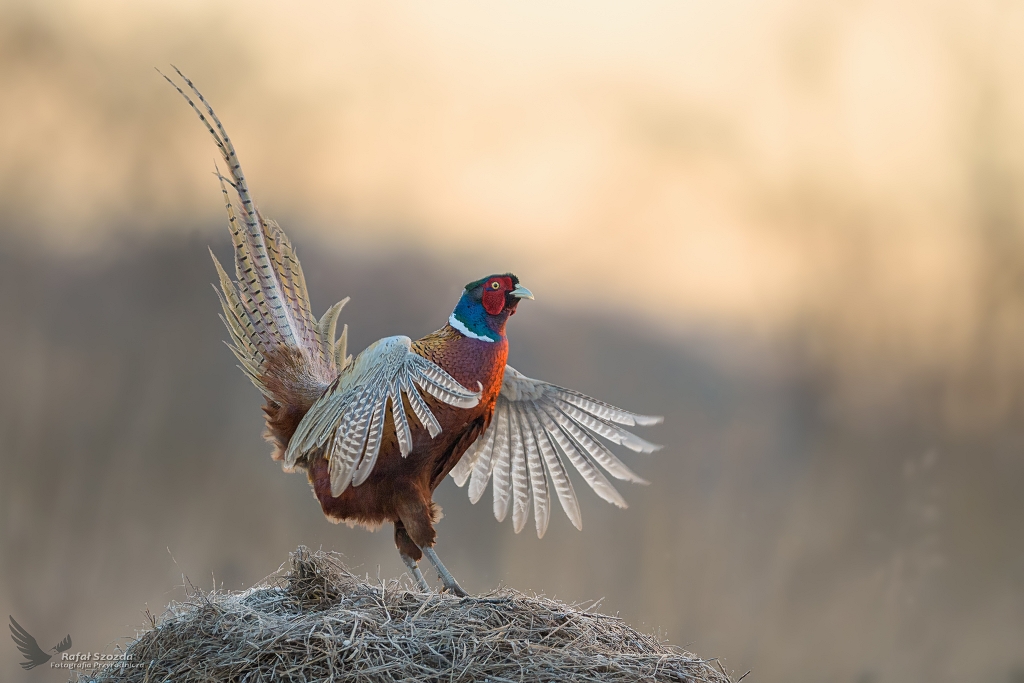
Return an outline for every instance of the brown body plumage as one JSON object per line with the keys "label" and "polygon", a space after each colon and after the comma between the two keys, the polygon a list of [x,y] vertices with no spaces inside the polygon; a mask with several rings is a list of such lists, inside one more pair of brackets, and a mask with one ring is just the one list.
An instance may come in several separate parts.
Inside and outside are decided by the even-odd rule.
{"label": "brown body plumage", "polygon": [[[325,515],[333,521],[355,523],[371,528],[387,522],[395,523],[395,542],[402,553],[418,561],[422,556],[420,547],[433,545],[436,535],[433,525],[439,518],[440,509],[432,499],[432,493],[491,422],[507,358],[508,342],[489,344],[463,336],[447,325],[441,329],[413,343],[413,351],[437,364],[465,386],[482,385],[482,395],[477,406],[466,409],[456,408],[430,398],[426,401],[442,426],[442,434],[432,439],[426,429],[417,424],[412,426],[413,448],[405,459],[400,454],[393,421],[386,421],[380,456],[369,478],[358,487],[349,487],[337,497],[331,495],[327,461],[320,452],[306,466],[310,482]],[[469,354],[463,347],[471,347]]]}

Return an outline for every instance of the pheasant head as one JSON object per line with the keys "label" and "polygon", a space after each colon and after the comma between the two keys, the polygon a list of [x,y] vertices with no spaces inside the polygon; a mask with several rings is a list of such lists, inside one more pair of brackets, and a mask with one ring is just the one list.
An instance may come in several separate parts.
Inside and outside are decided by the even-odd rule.
{"label": "pheasant head", "polygon": [[450,325],[465,336],[488,342],[497,342],[504,338],[505,326],[509,316],[513,315],[520,300],[525,298],[534,299],[533,294],[519,283],[518,277],[510,273],[489,276],[468,284],[449,319]]}

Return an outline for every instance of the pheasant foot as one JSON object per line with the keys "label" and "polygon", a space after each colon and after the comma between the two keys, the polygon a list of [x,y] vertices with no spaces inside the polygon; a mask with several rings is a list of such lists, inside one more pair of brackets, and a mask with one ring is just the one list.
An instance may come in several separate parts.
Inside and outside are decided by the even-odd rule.
{"label": "pheasant foot", "polygon": [[469,595],[457,582],[441,561],[434,550],[432,546],[427,546],[420,549],[435,567],[446,590],[459,597],[468,597]]}
{"label": "pheasant foot", "polygon": [[400,553],[401,558],[408,568],[413,578],[420,589],[424,592],[430,592],[430,587],[423,576],[416,560],[409,556],[403,553]]}

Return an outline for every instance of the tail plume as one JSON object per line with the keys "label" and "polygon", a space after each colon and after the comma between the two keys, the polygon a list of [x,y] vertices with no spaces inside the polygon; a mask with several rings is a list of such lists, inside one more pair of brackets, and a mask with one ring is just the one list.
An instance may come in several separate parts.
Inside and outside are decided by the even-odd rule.
{"label": "tail plume", "polygon": [[[338,316],[347,298],[332,306],[318,322],[312,315],[302,268],[288,237],[275,221],[264,219],[254,204],[233,144],[214,110],[194,84],[177,67],[173,67],[192,95],[166,75],[160,73],[183,97],[207,128],[220,152],[229,174],[226,178],[216,169],[225,203],[234,252],[234,281],[211,252],[219,278],[219,291],[215,285],[223,310],[222,318],[230,337],[229,345],[241,368],[266,399],[267,438],[277,446],[273,457],[279,461],[302,416],[352,359],[346,355],[347,325],[338,341],[334,339]],[[232,189],[238,202],[237,208],[232,197]]]}

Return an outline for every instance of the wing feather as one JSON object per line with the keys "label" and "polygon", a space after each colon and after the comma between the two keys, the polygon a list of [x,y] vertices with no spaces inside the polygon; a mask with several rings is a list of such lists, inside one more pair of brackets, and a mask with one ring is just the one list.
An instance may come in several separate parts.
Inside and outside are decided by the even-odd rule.
{"label": "wing feather", "polygon": [[550,504],[546,478],[536,438],[526,412],[520,408],[517,411],[526,454],[535,523],[538,538],[542,538],[548,526],[550,518]]}
{"label": "wing feather", "polygon": [[663,418],[633,413],[574,391],[524,376],[510,366],[506,366],[502,387],[490,425],[467,452],[468,461],[452,470],[452,475],[460,487],[469,481],[469,497],[474,504],[481,498],[489,480],[493,481],[493,505],[495,517],[500,521],[505,518],[510,498],[513,503],[513,527],[517,533],[524,527],[529,514],[531,498],[538,537],[544,536],[550,517],[551,487],[573,525],[582,528],[579,504],[565,464],[567,460],[602,499],[620,507],[627,507],[626,501],[605,476],[602,469],[616,478],[636,483],[647,483],[620,460],[598,437],[638,452],[649,453],[660,448],[617,425],[646,426],[660,423]]}
{"label": "wing feather", "polygon": [[513,518],[514,532],[519,533],[524,526],[528,516],[530,491],[529,490],[528,468],[522,433],[520,426],[518,412],[513,406],[509,408],[509,428],[511,457],[510,459],[511,467]]}
{"label": "wing feather", "polygon": [[413,385],[406,375],[403,379],[403,391],[408,399],[413,412],[423,427],[425,427],[432,438],[434,438],[442,431],[442,427],[431,411],[423,398]]}
{"label": "wing feather", "polygon": [[451,475],[459,487],[463,486],[469,478],[473,471],[486,439],[477,438],[470,446],[452,469]]}
{"label": "wing feather", "polygon": [[629,506],[621,495],[586,455],[580,452],[558,423],[565,416],[560,413],[552,414],[553,409],[545,407],[540,414],[541,420],[547,432],[588,484],[601,498],[621,508],[625,508]]}
{"label": "wing feather", "polygon": [[617,479],[644,484],[649,483],[631,470],[623,463],[605,446],[591,437],[577,425],[581,422],[566,414],[556,403],[556,407],[567,419],[558,419],[559,425],[582,451]]}
{"label": "wing feather", "polygon": [[630,426],[653,426],[662,422],[663,418],[659,416],[647,416],[629,412],[585,395],[571,390],[560,389],[557,393],[559,398],[576,406],[600,419]]}
{"label": "wing feather", "polygon": [[493,477],[493,510],[495,517],[499,522],[503,520],[507,513],[511,490],[510,465],[511,451],[509,447],[509,411],[507,406],[502,406],[496,409],[497,415],[496,419],[492,419],[492,425],[495,429],[495,435]]}
{"label": "wing feather", "polygon": [[[327,441],[333,437],[338,417],[344,409],[344,403],[341,396],[325,396],[320,410],[312,418],[310,424],[300,423],[300,427],[305,426],[309,436],[305,441],[303,452],[323,447]],[[300,453],[298,449],[290,449],[286,454],[285,462],[287,466],[293,466]]]}
{"label": "wing feather", "polygon": [[661,447],[651,443],[619,427],[604,421],[565,401],[555,401],[555,405],[573,421],[614,443],[624,446],[636,452],[650,453],[657,450]]}
{"label": "wing feather", "polygon": [[367,479],[377,461],[387,424],[386,416],[389,412],[401,455],[405,458],[413,448],[413,434],[405,403],[433,439],[442,428],[418,389],[425,385],[445,388],[441,397],[449,397],[446,403],[466,408],[479,401],[479,394],[465,388],[438,366],[413,352],[410,338],[400,336],[386,338],[372,344],[344,369],[341,375],[313,405],[300,422],[283,456],[287,467],[323,448],[329,463],[332,495],[339,496],[349,485],[358,486]]}
{"label": "wing feather", "polygon": [[438,366],[427,359],[419,356],[414,357],[419,360],[413,361],[416,366],[417,372],[414,376],[416,383],[428,393],[441,401],[458,407],[467,408],[475,406],[479,400],[480,390],[474,392],[465,388]]}
{"label": "wing feather", "polygon": [[384,424],[384,409],[379,406],[375,406],[368,431],[364,456],[353,475],[352,486],[358,486],[366,480],[371,472],[379,454]]}
{"label": "wing feather", "polygon": [[528,416],[549,476],[563,509],[576,529],[582,529],[582,522],[579,507],[572,484],[550,435],[541,425],[538,416],[531,412],[527,412]]}
{"label": "wing feather", "polygon": [[340,447],[345,461],[354,465],[358,463],[363,454],[369,425],[375,405],[373,401],[374,393],[367,392],[360,395],[351,410],[347,411],[340,425],[339,430],[342,437]]}
{"label": "wing feather", "polygon": [[493,456],[496,437],[496,430],[489,430],[477,441],[481,441],[481,448],[471,476],[469,488],[469,497],[472,503],[478,502],[486,489],[487,482],[491,475],[495,460]]}
{"label": "wing feather", "polygon": [[388,399],[390,403],[392,419],[394,423],[396,435],[402,458],[407,457],[412,447],[412,436],[411,431],[406,414],[401,390],[398,382],[393,380],[390,384],[388,395]]}
{"label": "wing feather", "polygon": [[341,491],[348,487],[354,473],[355,460],[353,455],[343,449],[343,443],[345,436],[345,428],[350,424],[350,419],[343,419],[333,431],[328,450],[329,466],[329,473],[332,492],[336,490]]}

